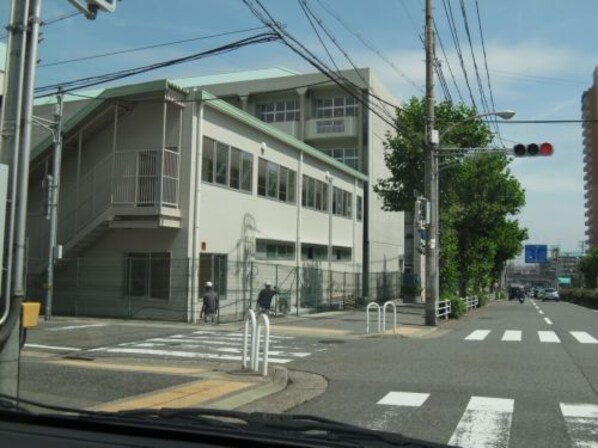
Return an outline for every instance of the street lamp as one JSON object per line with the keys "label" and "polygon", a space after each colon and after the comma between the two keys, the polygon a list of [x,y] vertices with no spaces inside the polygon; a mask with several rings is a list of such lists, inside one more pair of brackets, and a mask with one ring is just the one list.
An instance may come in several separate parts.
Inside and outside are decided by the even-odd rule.
{"label": "street lamp", "polygon": [[[426,287],[431,289],[430,294],[426,294],[426,315],[425,317],[426,325],[437,326],[436,309],[436,304],[439,299],[439,254],[440,250],[438,236],[439,214],[439,183],[438,158],[436,157],[441,140],[451,131],[466,122],[490,116],[496,116],[504,120],[508,120],[515,116],[515,112],[511,110],[505,110],[479,114],[454,123],[448,127],[440,134],[436,131],[432,132],[437,135],[432,137],[433,151],[433,164],[432,171],[433,175],[428,179],[431,183],[431,189],[433,192],[430,207],[431,211],[430,222],[426,243],[428,249],[425,253],[433,255],[426,257]],[[427,302],[434,300],[433,304]],[[429,277],[428,272],[432,274]]]}

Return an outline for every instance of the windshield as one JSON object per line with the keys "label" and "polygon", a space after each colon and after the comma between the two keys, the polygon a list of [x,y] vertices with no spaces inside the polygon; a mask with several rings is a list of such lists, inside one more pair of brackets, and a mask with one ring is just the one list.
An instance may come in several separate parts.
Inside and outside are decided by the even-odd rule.
{"label": "windshield", "polygon": [[[598,235],[593,173],[598,147],[597,2],[500,1],[383,0],[211,1],[13,0],[0,3],[0,94],[0,187],[2,250],[0,324],[0,408],[62,415],[66,407],[90,418],[113,416],[119,422],[144,420],[188,428],[213,427],[216,420],[231,434],[240,427],[275,436],[331,437],[333,431],[352,431],[334,422],[445,445],[469,447],[598,447]],[[258,418],[204,414],[196,410],[272,413],[268,424]]]}

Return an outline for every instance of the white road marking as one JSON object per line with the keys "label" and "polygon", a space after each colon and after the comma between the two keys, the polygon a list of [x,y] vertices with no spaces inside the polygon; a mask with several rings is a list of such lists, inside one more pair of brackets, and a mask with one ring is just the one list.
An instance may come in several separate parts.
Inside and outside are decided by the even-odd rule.
{"label": "white road marking", "polygon": [[555,343],[560,343],[560,340],[557,335],[554,331],[538,331],[538,335],[540,340],[540,342]]}
{"label": "white road marking", "polygon": [[570,334],[579,342],[583,344],[598,344],[598,340],[586,332],[578,331],[570,331]]}
{"label": "white road marking", "polygon": [[490,330],[475,330],[464,339],[467,340],[474,340],[479,341],[483,340],[487,337],[490,332]]}
{"label": "white road marking", "polygon": [[502,340],[503,341],[517,341],[517,342],[521,341],[522,336],[522,332],[517,330],[506,330],[503,335]]}
{"label": "white road marking", "polygon": [[428,393],[400,392],[388,392],[382,399],[377,402],[377,404],[384,405],[396,406],[417,407],[421,406],[427,399],[431,395]]}
{"label": "white road marking", "polygon": [[[142,349],[130,348],[117,348],[119,347],[107,348],[98,348],[90,350],[90,352],[102,352],[111,353],[132,354],[136,354],[173,357],[186,358],[211,359],[221,360],[240,361],[242,360],[242,356],[234,355],[229,355],[210,353],[204,353],[169,350]],[[269,358],[269,362],[283,364],[293,361],[292,359],[280,358]]]}
{"label": "white road marking", "polygon": [[507,447],[509,442],[511,425],[514,406],[514,399],[508,399],[472,396],[466,409],[448,443],[449,445],[453,445],[465,448],[476,448],[485,447],[500,448]]}
{"label": "white road marking", "polygon": [[594,448],[598,447],[598,405],[588,404],[578,404],[560,403],[560,408],[566,423],[570,438],[572,439],[574,447],[583,448]]}
{"label": "white road marking", "polygon": [[548,325],[552,325],[553,324],[551,320],[549,318],[545,317],[544,320]]}
{"label": "white road marking", "polygon": [[53,346],[37,344],[25,344],[24,346],[27,348],[38,348],[52,350],[74,351],[78,351],[82,349],[78,348],[71,347],[57,346]]}
{"label": "white road marking", "polygon": [[77,325],[75,325],[63,327],[52,328],[47,331],[60,331],[78,329],[96,327],[104,327],[108,325],[106,324],[102,324],[97,324]]}
{"label": "white road marking", "polygon": [[[243,338],[243,332],[233,333],[218,332],[210,331],[196,331],[192,333],[194,334],[223,337],[234,337]],[[273,339],[295,339],[295,337],[291,336],[271,335],[270,338]],[[187,335],[180,335],[183,337],[187,337]]]}
{"label": "white road marking", "polygon": [[544,315],[544,311],[540,310],[538,312],[542,315]]}

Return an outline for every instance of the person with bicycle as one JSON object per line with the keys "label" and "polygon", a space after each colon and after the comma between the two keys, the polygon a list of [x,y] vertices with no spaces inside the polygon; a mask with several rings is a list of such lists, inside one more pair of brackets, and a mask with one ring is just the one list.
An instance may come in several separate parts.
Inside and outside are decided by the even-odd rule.
{"label": "person with bicycle", "polygon": [[262,313],[269,314],[273,297],[278,293],[277,288],[272,288],[272,284],[270,281],[266,281],[263,289],[259,292],[257,302],[257,311]]}

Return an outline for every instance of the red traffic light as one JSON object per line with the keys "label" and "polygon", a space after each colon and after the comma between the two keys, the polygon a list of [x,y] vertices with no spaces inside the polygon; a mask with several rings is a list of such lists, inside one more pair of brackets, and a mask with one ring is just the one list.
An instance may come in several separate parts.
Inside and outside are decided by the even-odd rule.
{"label": "red traffic light", "polygon": [[553,149],[553,145],[551,143],[545,142],[540,145],[539,154],[542,156],[552,156],[554,151]]}
{"label": "red traffic light", "polygon": [[513,146],[513,155],[517,157],[525,157],[548,156],[553,156],[553,144],[546,142],[541,144],[532,143],[525,145],[520,143]]}

